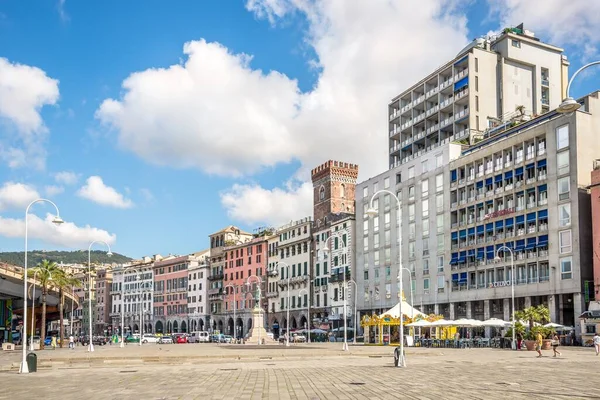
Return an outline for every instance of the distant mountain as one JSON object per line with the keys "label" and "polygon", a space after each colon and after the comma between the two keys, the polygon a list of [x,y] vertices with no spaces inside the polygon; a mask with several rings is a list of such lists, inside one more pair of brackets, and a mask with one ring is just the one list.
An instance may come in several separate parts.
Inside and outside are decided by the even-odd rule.
{"label": "distant mountain", "polygon": [[[40,263],[44,259],[58,263],[71,264],[82,264],[86,265],[88,261],[88,252],[84,250],[76,251],[52,251],[34,250],[28,252],[28,266],[33,267]],[[105,251],[95,250],[91,252],[91,259],[92,263],[105,263],[110,264],[115,263],[119,264],[131,261],[132,259],[126,256],[116,253],[109,257]],[[21,267],[24,263],[24,252],[0,252],[0,261]]]}

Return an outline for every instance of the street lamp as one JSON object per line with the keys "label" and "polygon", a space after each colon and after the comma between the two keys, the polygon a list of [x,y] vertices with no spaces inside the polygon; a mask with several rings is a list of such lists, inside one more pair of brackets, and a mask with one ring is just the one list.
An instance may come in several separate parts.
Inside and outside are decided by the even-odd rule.
{"label": "street lamp", "polygon": [[[379,215],[379,211],[373,207],[373,202],[375,197],[382,193],[387,193],[396,200],[398,209],[396,213],[397,217],[398,254],[399,266],[400,271],[402,267],[401,233],[400,214],[401,203],[398,197],[393,192],[383,189],[374,193],[370,200],[369,208],[365,213],[371,217],[377,216]],[[406,367],[404,351],[403,317],[402,308],[402,300],[399,303],[399,317],[400,323],[399,330],[400,350],[400,354],[398,360],[398,367]],[[399,280],[400,288],[403,288],[403,282],[402,273],[399,273]]]}
{"label": "street lamp", "polygon": [[30,207],[34,204],[40,202],[44,202],[52,204],[56,210],[56,215],[52,221],[54,224],[59,225],[65,222],[60,218],[59,210],[55,203],[49,200],[40,198],[33,201],[28,205],[25,211],[25,240],[24,263],[24,280],[23,314],[22,345],[22,360],[19,372],[23,374],[29,373],[28,365],[26,361],[27,345],[27,290],[28,250],[28,216]]}
{"label": "street lamp", "polygon": [[299,296],[302,292],[306,292],[307,297],[308,301],[307,308],[307,317],[308,333],[308,337],[307,342],[310,343],[311,341],[310,335],[311,331],[310,306],[310,295],[309,290],[305,288],[301,288],[299,292]]}
{"label": "street lamp", "polygon": [[112,253],[110,247],[106,242],[99,240],[90,243],[88,250],[88,303],[89,335],[89,342],[88,351],[93,353],[94,349],[93,341],[92,322],[92,291],[91,268],[91,249],[94,244],[104,244],[108,249],[107,256],[112,256]]}
{"label": "street lamp", "polygon": [[234,319],[233,332],[234,340],[237,340],[236,317],[236,290],[234,285],[230,283],[231,284],[226,285],[225,288],[230,287],[232,288],[233,294],[233,311]]}
{"label": "street lamp", "polygon": [[[38,271],[40,270],[36,269],[34,273],[34,276],[32,286],[32,315],[31,319],[32,333],[30,343],[30,351],[34,351],[34,346],[33,339],[35,335],[35,325],[34,321],[35,311],[35,283]],[[51,273],[49,279],[52,280],[52,278]],[[42,340],[42,338],[39,339]]]}
{"label": "street lamp", "polygon": [[138,286],[139,288],[140,310],[140,320],[139,331],[140,337],[139,342],[139,346],[143,346],[142,345],[143,340],[142,340],[144,328],[144,307],[143,296],[146,285],[142,283],[143,279],[143,271],[139,271],[138,273],[138,277],[140,277],[140,282]]}
{"label": "street lamp", "polygon": [[[258,286],[257,287],[257,300],[256,300],[254,308],[259,310],[262,311],[261,300],[261,292],[262,280],[259,276],[255,275],[251,275],[247,278],[246,283],[246,285],[250,291],[251,285],[251,281],[250,283],[251,278],[256,278]],[[258,345],[262,344],[261,343],[261,336],[260,338],[261,331],[262,330],[258,329]],[[260,317],[263,318],[263,314],[259,313]],[[262,322],[263,326],[264,324],[264,319]]]}
{"label": "street lamp", "polygon": [[[347,336],[347,300],[346,291],[347,287],[346,282],[346,264],[343,267],[343,289],[342,293],[343,299],[343,308],[344,328],[344,332],[343,351],[348,351]],[[331,253],[330,249],[327,245],[327,242],[333,238],[333,235],[326,239],[322,250],[325,254],[329,253],[330,257],[330,264],[331,262]],[[342,235],[341,237],[340,237],[342,241],[347,255],[347,244]]]}
{"label": "street lamp", "polygon": [[567,97],[565,98],[556,111],[559,113],[565,114],[574,112],[578,110],[581,106],[577,101],[570,97],[570,88],[573,81],[576,76],[582,71],[587,68],[591,66],[600,64],[600,59],[599,61],[595,61],[587,64],[583,66],[574,73],[568,83],[566,94]]}
{"label": "street lamp", "polygon": [[357,292],[358,294],[357,283],[352,279],[348,280],[348,284],[354,284],[354,327],[353,344],[356,345],[357,343],[358,326],[357,307]]}
{"label": "street lamp", "polygon": [[290,278],[289,273],[290,265],[287,263],[282,261],[278,261],[276,267],[278,271],[279,269],[279,264],[284,264],[287,268],[287,295],[286,308],[287,312],[286,323],[286,347],[290,347],[289,340],[290,333],[289,330],[289,325],[290,317],[289,313],[290,307]]}
{"label": "street lamp", "polygon": [[[411,320],[414,319],[414,305],[413,298],[412,271],[405,267],[402,267],[400,274],[402,274],[406,270],[409,274],[410,288],[411,310]],[[403,290],[403,288],[401,285],[400,290],[400,302],[403,302],[402,294]],[[414,328],[413,330],[413,339],[414,337]]]}
{"label": "street lamp", "polygon": [[511,256],[511,284],[512,318],[512,348],[516,350],[515,331],[515,304],[514,281],[515,277],[514,262],[514,254],[512,249],[504,245],[496,249],[496,254],[495,261],[502,261],[499,255],[500,251],[506,251],[510,252]]}

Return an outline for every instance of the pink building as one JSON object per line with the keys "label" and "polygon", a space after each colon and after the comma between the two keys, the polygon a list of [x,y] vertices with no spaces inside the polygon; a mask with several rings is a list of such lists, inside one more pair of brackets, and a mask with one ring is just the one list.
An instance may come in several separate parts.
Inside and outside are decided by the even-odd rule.
{"label": "pink building", "polygon": [[592,249],[599,249],[594,251],[593,258],[594,293],[596,300],[600,300],[600,219],[600,162],[596,161],[594,164],[594,169],[591,173],[591,199],[592,219],[593,243]]}

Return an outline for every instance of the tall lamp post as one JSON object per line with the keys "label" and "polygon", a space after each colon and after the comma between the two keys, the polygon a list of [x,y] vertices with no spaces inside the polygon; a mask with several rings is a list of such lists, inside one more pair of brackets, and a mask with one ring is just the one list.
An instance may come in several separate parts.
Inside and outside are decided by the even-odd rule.
{"label": "tall lamp post", "polygon": [[[410,302],[411,308],[411,320],[415,319],[414,318],[414,304],[413,300],[412,271],[405,267],[402,267],[400,274],[401,274],[405,271],[409,272],[410,290],[410,296],[411,304]],[[402,293],[404,288],[400,287],[400,302],[403,302]],[[413,339],[414,337],[414,327],[413,329]]]}
{"label": "tall lamp post", "polygon": [[566,97],[560,105],[557,110],[558,113],[566,114],[574,112],[580,108],[581,106],[577,101],[570,97],[570,88],[573,81],[576,76],[581,72],[591,66],[596,65],[600,65],[600,60],[598,61],[591,62],[583,66],[574,73],[568,83],[566,94]]}
{"label": "tall lamp post", "polygon": [[[32,286],[32,315],[31,319],[32,333],[30,343],[30,351],[34,351],[34,346],[33,339],[35,335],[35,324],[34,320],[35,312],[35,284],[38,271],[37,268],[34,273],[34,276]],[[51,273],[49,279],[52,280],[52,278]]]}
{"label": "tall lamp post", "polygon": [[[257,298],[254,309],[260,309],[262,312],[261,297],[261,292],[262,280],[259,276],[255,275],[251,275],[247,278],[246,282],[246,286],[247,286],[249,290],[251,287],[251,281],[250,283],[251,278],[256,278],[257,282]],[[261,344],[260,329],[258,331],[258,345],[260,345]],[[264,325],[264,320],[262,321],[263,325]],[[263,318],[262,314],[260,318]]]}
{"label": "tall lamp post", "polygon": [[282,261],[278,261],[276,265],[277,271],[279,271],[279,265],[283,263],[286,267],[287,271],[287,293],[286,308],[287,312],[286,323],[286,347],[289,347],[289,335],[290,337],[289,329],[289,325],[290,317],[289,313],[290,307],[290,278],[289,273],[290,265],[287,263]]}
{"label": "tall lamp post", "polygon": [[[343,300],[343,306],[344,312],[343,310],[344,324],[344,334],[343,351],[348,351],[347,336],[347,300],[346,291],[347,287],[346,280],[346,264],[343,267],[343,282],[342,286],[343,288],[342,292]],[[327,246],[327,242],[331,240],[334,236],[333,235],[325,240],[323,249],[322,249],[325,254],[329,253],[330,257],[330,264],[331,262],[331,249]],[[343,237],[344,236],[338,236],[343,243],[344,248],[347,256],[347,244]]]}
{"label": "tall lamp post", "polygon": [[[373,202],[376,196],[382,193],[388,194],[397,201],[397,230],[398,250],[399,272],[402,268],[402,259],[400,213],[401,203],[398,197],[391,191],[383,189],[374,193],[370,200],[369,209],[365,212],[371,217],[379,216],[379,211],[373,207]],[[400,351],[398,362],[398,367],[406,367],[406,362],[404,352],[404,337],[403,330],[404,326],[403,322],[402,301],[399,301],[399,316],[400,324],[399,329]],[[400,288],[403,288],[403,280],[402,273],[399,273],[399,280]]]}
{"label": "tall lamp post", "polygon": [[311,328],[310,309],[310,294],[308,289],[304,288],[303,288],[299,290],[299,295],[303,293],[304,292],[306,292],[307,297],[308,301],[307,306],[307,313],[308,337],[307,342],[310,343],[311,341],[310,332],[311,334]]}
{"label": "tall lamp post", "polygon": [[19,372],[23,374],[29,373],[28,365],[26,361],[27,349],[27,290],[28,292],[27,283],[28,257],[28,217],[29,211],[32,205],[39,202],[44,202],[52,204],[56,210],[56,215],[53,219],[52,222],[57,225],[61,224],[64,222],[60,217],[59,210],[55,203],[49,200],[40,198],[33,201],[28,205],[25,211],[25,249],[24,254],[23,301],[23,314],[22,345],[22,360]]}
{"label": "tall lamp post", "polygon": [[91,249],[94,244],[104,244],[108,249],[107,256],[112,256],[112,253],[110,247],[106,242],[99,240],[90,243],[88,250],[88,302],[89,336],[89,342],[88,351],[93,353],[94,349],[93,341],[92,320],[92,291],[91,268]]}
{"label": "tall lamp post", "polygon": [[511,292],[512,314],[512,350],[516,349],[515,332],[515,294],[514,289],[515,285],[514,284],[515,280],[514,259],[514,254],[512,249],[504,245],[496,249],[496,254],[495,261],[501,261],[499,254],[501,250],[503,252],[508,251],[511,256]]}
{"label": "tall lamp post", "polygon": [[236,286],[230,283],[225,286],[225,288],[230,287],[231,287],[233,294],[233,315],[234,321],[233,330],[233,334],[234,340],[237,340],[237,336],[236,311],[236,307],[237,309],[236,302]]}
{"label": "tall lamp post", "polygon": [[351,279],[348,282],[348,284],[353,284],[354,286],[354,327],[353,344],[356,345],[357,343],[358,326],[357,305],[357,284],[355,280]]}

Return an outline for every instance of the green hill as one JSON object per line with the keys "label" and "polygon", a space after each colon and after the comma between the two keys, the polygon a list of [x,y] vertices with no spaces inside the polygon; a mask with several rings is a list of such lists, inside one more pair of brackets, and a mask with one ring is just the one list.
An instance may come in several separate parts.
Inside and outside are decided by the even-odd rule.
{"label": "green hill", "polygon": [[[76,251],[52,251],[34,250],[28,252],[28,266],[32,267],[38,264],[44,259],[58,263],[71,264],[87,264],[88,260],[88,252],[84,250]],[[126,256],[116,253],[109,257],[105,251],[95,250],[91,252],[91,259],[92,263],[124,263],[133,260]],[[24,252],[0,252],[0,261],[21,267],[24,263]]]}

